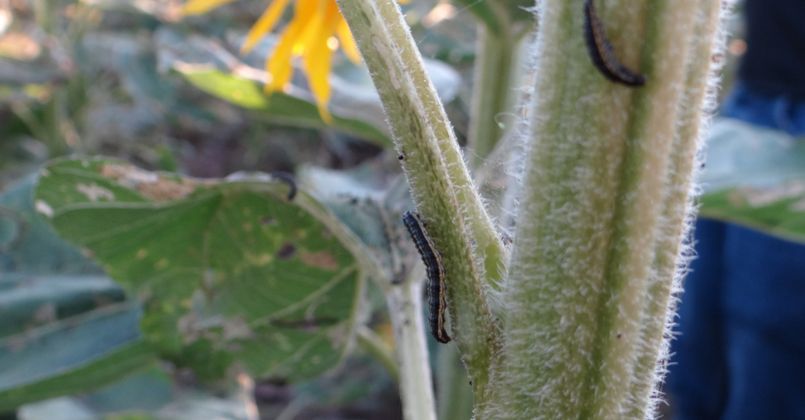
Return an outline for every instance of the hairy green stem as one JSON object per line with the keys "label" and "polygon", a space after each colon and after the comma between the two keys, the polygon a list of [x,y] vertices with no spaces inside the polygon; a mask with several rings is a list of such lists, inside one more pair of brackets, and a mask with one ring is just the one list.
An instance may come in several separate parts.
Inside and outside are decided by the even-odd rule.
{"label": "hairy green stem", "polygon": [[[722,36],[711,36],[692,38],[692,57],[700,58],[691,62],[687,70],[685,94],[679,104],[679,128],[672,147],[671,165],[665,185],[666,195],[663,201],[663,231],[654,251],[653,273],[649,280],[648,301],[640,323],[643,348],[639,352],[631,394],[635,397],[630,401],[629,418],[654,418],[658,400],[656,388],[664,375],[673,310],[672,291],[680,284],[686,261],[678,262],[683,243],[678,238],[685,236],[691,221],[686,219],[692,217],[691,190],[692,179],[696,164],[702,123],[709,115],[705,109],[708,95],[713,95],[715,78],[714,72],[720,63],[704,59],[723,46]],[[695,33],[706,34],[717,34],[722,14],[722,2],[706,2],[696,16]]]}
{"label": "hairy green stem", "polygon": [[[693,48],[695,38],[713,39],[715,30],[696,24],[696,17],[720,0],[660,0],[653,2],[610,1],[597,3],[599,15],[619,60],[647,75],[647,85],[636,89],[614,84],[600,75],[590,60],[583,39],[583,0],[546,0],[542,1],[537,49],[538,71],[532,115],[532,133],[510,273],[503,296],[508,308],[504,315],[503,356],[494,373],[495,392],[488,401],[475,402],[480,418],[624,418],[633,406],[649,404],[635,400],[633,385],[655,370],[638,362],[645,352],[660,345],[645,341],[657,331],[646,332],[641,324],[650,307],[664,300],[651,287],[655,273],[655,250],[664,243],[680,244],[682,219],[666,217],[664,206],[672,170],[682,170],[693,161],[695,142],[689,142],[692,153],[676,151],[681,107],[701,108],[701,100],[683,94],[689,86],[688,69],[691,64],[710,60],[710,51]],[[673,273],[655,281],[672,284]],[[658,322],[661,338],[664,322]],[[670,265],[677,264],[675,252]],[[676,210],[684,216],[685,207]]]}
{"label": "hairy green stem", "polygon": [[[394,47],[393,61],[388,62],[397,66],[388,68],[407,78],[410,84],[404,85],[412,90],[405,92],[390,92],[383,104],[392,125],[404,130],[415,127],[405,125],[406,120],[390,113],[394,101],[406,96],[422,107],[416,115],[420,123],[427,125],[427,129],[413,136],[402,135],[396,136],[395,143],[405,157],[404,148],[412,141],[434,143],[438,148],[444,169],[451,185],[452,194],[457,200],[452,211],[437,216],[445,216],[444,222],[454,221],[457,215],[465,226],[463,241],[473,244],[474,251],[480,258],[479,275],[489,284],[496,285],[504,276],[505,251],[469,174],[447,115],[425,70],[422,58],[396,1],[390,0],[363,0],[367,7],[374,3],[374,9],[383,24],[389,45]],[[403,167],[406,171],[418,208],[425,201],[435,197],[417,200],[418,190],[425,192],[429,188],[416,188],[414,178],[428,178],[430,173],[412,174],[404,160]],[[386,77],[372,72],[375,86],[381,93],[381,100],[385,96],[377,83]],[[394,88],[393,80],[386,80],[385,89]],[[437,166],[427,162],[425,166],[435,172]],[[370,40],[376,48],[379,38],[375,37]],[[366,59],[366,50],[362,47],[361,51]],[[343,4],[356,0],[342,0]],[[367,66],[372,67],[367,58]],[[396,124],[394,119],[401,119]],[[376,54],[380,50],[372,50]],[[470,260],[476,262],[477,258]]]}
{"label": "hairy green stem", "polygon": [[489,365],[498,347],[499,341],[487,297],[489,285],[497,285],[503,275],[505,251],[473,185],[444,110],[424,69],[421,57],[395,0],[338,0],[338,4],[354,35],[383,103],[397,148],[418,210],[441,256],[444,268],[452,337],[460,347],[475,387],[483,390],[488,382]]}

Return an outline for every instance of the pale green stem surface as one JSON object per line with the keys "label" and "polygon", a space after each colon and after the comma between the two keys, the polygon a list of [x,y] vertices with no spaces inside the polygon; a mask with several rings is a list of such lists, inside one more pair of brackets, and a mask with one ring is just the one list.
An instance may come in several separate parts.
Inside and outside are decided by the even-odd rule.
{"label": "pale green stem surface", "polygon": [[472,389],[468,382],[468,378],[456,347],[452,345],[440,346],[437,356],[436,372],[438,380],[437,387],[437,398],[438,418],[442,420],[457,420],[472,419],[473,403]]}
{"label": "pale green stem surface", "polygon": [[[379,75],[373,72],[364,48],[360,49],[373,75],[373,80],[383,99],[383,90],[394,87],[394,79],[388,80],[382,89],[377,82],[395,74],[406,78],[410,83],[404,84],[406,92],[389,92],[384,103],[391,125],[403,129],[415,129],[415,126],[405,126],[407,118],[399,118],[390,112],[396,102],[405,97],[420,106],[416,116],[427,128],[412,136],[400,135],[395,138],[395,144],[405,157],[406,140],[434,143],[438,148],[444,169],[451,185],[452,194],[457,200],[452,211],[439,216],[445,216],[444,222],[454,221],[458,216],[465,226],[463,240],[474,244],[473,249],[481,259],[463,260],[479,264],[480,276],[488,284],[496,285],[504,276],[505,251],[471,178],[450,123],[440,100],[425,70],[421,55],[399,8],[398,2],[391,0],[364,0],[367,6],[374,5],[373,9],[381,20],[389,47],[393,47],[391,60],[386,64],[396,64],[396,68],[387,67],[395,73],[387,75]],[[403,161],[417,207],[434,197],[418,200],[419,190],[426,192],[427,188],[417,188],[414,178],[428,177],[428,172],[414,175]],[[378,37],[372,37],[373,46],[378,47]],[[427,164],[432,173],[436,171],[436,165]],[[342,0],[343,4],[357,0]],[[410,112],[412,107],[404,110]]]}
{"label": "pale green stem surface", "polygon": [[[399,383],[400,377],[399,368],[393,352],[385,342],[376,333],[366,326],[362,326],[358,328],[356,335],[358,344],[360,347],[384,366],[391,377]],[[424,335],[424,328],[422,332]]]}
{"label": "pale green stem surface", "polygon": [[499,340],[487,298],[489,285],[497,283],[502,277],[504,266],[504,250],[471,180],[443,108],[424,70],[421,58],[395,0],[338,0],[339,5],[355,37],[383,103],[398,151],[418,210],[442,258],[447,286],[448,310],[450,317],[450,334],[460,347],[465,361],[471,368],[470,375],[476,388],[483,390],[488,382],[489,365],[498,347]]}
{"label": "pale green stem surface", "polygon": [[505,26],[508,20],[505,16],[505,11],[501,9],[500,5],[493,1],[463,0],[455,0],[462,6],[462,10],[467,10],[475,15],[488,31],[497,34],[503,33],[506,29]]}
{"label": "pale green stem surface", "polygon": [[384,291],[394,332],[397,364],[399,368],[399,386],[405,420],[436,420],[432,378],[428,354],[422,306],[421,307],[422,282],[413,280],[415,278],[422,278],[423,274],[422,268],[412,270],[411,275],[401,284],[391,286]]}
{"label": "pale green stem surface", "polygon": [[512,100],[516,86],[513,86],[514,80],[517,45],[517,41],[509,29],[497,34],[479,26],[478,37],[478,48],[476,59],[468,147],[473,168],[477,168],[492,151],[508,127],[504,126],[506,122],[513,119],[511,114]]}
{"label": "pale green stem surface", "polygon": [[649,300],[642,317],[642,346],[635,370],[635,378],[631,393],[634,397],[629,408],[629,418],[654,418],[657,404],[659,400],[657,387],[665,373],[668,342],[671,338],[669,329],[673,322],[672,315],[675,310],[672,299],[673,290],[678,287],[685,270],[686,261],[678,262],[683,243],[678,239],[686,236],[693,214],[691,199],[692,180],[696,165],[703,122],[708,118],[707,98],[714,96],[716,77],[714,73],[721,64],[702,58],[712,56],[723,47],[723,34],[716,37],[722,17],[722,2],[713,1],[704,3],[696,16],[694,33],[711,35],[692,38],[692,57],[697,58],[690,62],[687,72],[685,95],[679,105],[679,127],[672,148],[671,165],[666,183],[662,217],[664,221],[662,237],[656,244],[653,271],[648,290]]}
{"label": "pale green stem surface", "polygon": [[[680,244],[682,228],[669,229],[669,224],[681,225],[681,219],[671,220],[664,214],[671,169],[684,169],[686,163],[674,159],[694,161],[695,142],[690,142],[694,153],[671,153],[678,136],[681,103],[701,109],[701,101],[686,96],[689,63],[710,60],[710,52],[693,48],[695,37],[714,38],[714,32],[696,24],[696,17],[719,0],[659,0],[651,2],[616,1],[597,2],[599,14],[619,60],[647,75],[646,86],[634,89],[609,82],[593,67],[583,41],[583,0],[545,0],[540,3],[539,36],[536,50],[538,71],[532,114],[532,134],[509,279],[504,294],[503,356],[494,374],[494,392],[475,402],[478,418],[580,418],[611,419],[624,418],[633,406],[648,403],[635,400],[632,384],[655,370],[637,363],[648,346],[644,341],[657,331],[646,332],[641,325],[650,306],[668,299],[650,294],[657,246],[664,242]],[[656,281],[671,285],[674,273]],[[662,337],[664,321],[657,326]],[[670,265],[675,265],[678,257],[674,254]]]}

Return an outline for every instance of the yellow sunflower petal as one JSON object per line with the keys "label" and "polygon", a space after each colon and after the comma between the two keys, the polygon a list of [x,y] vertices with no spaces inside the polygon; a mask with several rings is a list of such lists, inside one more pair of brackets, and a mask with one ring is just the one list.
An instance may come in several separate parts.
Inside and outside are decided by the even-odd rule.
{"label": "yellow sunflower petal", "polygon": [[317,28],[316,35],[306,47],[303,57],[310,88],[315,98],[320,115],[325,122],[330,123],[333,119],[326,108],[330,98],[331,88],[329,81],[329,75],[332,63],[333,50],[329,46],[327,41],[335,30],[340,18],[335,3],[329,2],[322,14],[322,24]]}
{"label": "yellow sunflower petal", "polygon": [[233,2],[235,0],[191,0],[183,5],[182,12],[185,15],[198,15],[206,13],[214,9],[229,3]]}
{"label": "yellow sunflower petal", "polygon": [[336,28],[336,32],[343,52],[352,62],[357,63],[361,62],[361,56],[355,41],[347,24],[344,19],[340,19]]}
{"label": "yellow sunflower petal", "polygon": [[[295,0],[294,16],[281,34],[280,39],[271,55],[266,60],[266,68],[271,77],[265,87],[266,92],[272,92],[283,89],[290,81],[294,70],[291,60],[301,56],[310,88],[322,119],[329,123],[333,120],[327,108],[331,93],[329,78],[334,51],[340,46],[350,60],[357,62],[361,61],[360,53],[347,24],[341,15],[334,0]],[[242,52],[247,52],[255,46],[259,39],[274,28],[290,0],[274,0],[251,29],[242,48]],[[233,0],[190,0],[194,1],[229,1]],[[407,0],[401,0],[400,3],[407,3]]]}
{"label": "yellow sunflower petal", "polygon": [[270,75],[270,81],[266,84],[265,89],[270,92],[281,90],[291,79],[293,68],[291,61],[294,39],[288,36],[293,34],[294,32],[298,32],[298,28],[290,26],[286,30],[273,52],[268,58],[266,63],[266,67]]}
{"label": "yellow sunflower petal", "polygon": [[273,52],[267,59],[266,67],[271,76],[271,81],[267,84],[265,89],[270,92],[280,90],[290,81],[293,71],[291,60],[293,53],[294,47],[311,16],[314,11],[314,7],[303,7],[309,5],[316,6],[309,0],[300,0],[297,4],[295,14],[290,24],[287,26]]}
{"label": "yellow sunflower petal", "polygon": [[328,124],[332,122],[332,117],[329,112],[327,106],[331,96],[331,87],[329,79],[330,68],[332,61],[333,51],[326,46],[322,47],[317,45],[315,49],[315,57],[307,67],[308,78],[311,91],[314,96],[320,116]]}
{"label": "yellow sunflower petal", "polygon": [[294,55],[302,55],[305,49],[313,45],[323,29],[324,23],[324,19],[328,5],[334,1],[330,0],[299,0],[297,8],[301,8],[300,12],[309,13],[308,18],[305,23],[303,31],[297,39],[294,48]]}
{"label": "yellow sunflower petal", "polygon": [[264,35],[272,30],[281,16],[287,5],[290,0],[274,0],[261,16],[257,22],[251,27],[246,39],[241,49],[241,53],[246,53],[252,50],[257,43]]}

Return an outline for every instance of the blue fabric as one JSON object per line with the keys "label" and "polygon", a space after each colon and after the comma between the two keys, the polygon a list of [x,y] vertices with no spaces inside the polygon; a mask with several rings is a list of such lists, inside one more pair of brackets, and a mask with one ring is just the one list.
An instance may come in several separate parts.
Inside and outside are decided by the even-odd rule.
{"label": "blue fabric", "polygon": [[737,82],[722,106],[720,114],[724,117],[738,119],[752,124],[785,132],[793,136],[805,136],[805,100],[796,100],[790,97],[768,95],[752,89],[744,83]]}
{"label": "blue fabric", "polygon": [[696,419],[805,419],[805,246],[772,237],[750,229],[710,220],[699,220],[696,227],[698,257],[692,264],[679,309],[678,337],[672,344],[673,357],[667,384],[676,420]]}
{"label": "blue fabric", "polygon": [[[712,220],[698,220],[695,229],[695,247],[698,257],[691,265],[691,272],[685,280],[677,327],[678,337],[673,341],[667,388],[676,420],[722,419],[735,420],[764,419],[805,420],[805,246],[766,235],[750,229]],[[798,103],[783,97],[767,97],[739,84],[722,107],[723,115],[796,135],[805,135],[805,102]]]}
{"label": "blue fabric", "polygon": [[672,343],[672,354],[666,386],[671,396],[672,407],[677,419],[715,419],[720,417],[726,393],[726,361],[721,296],[723,273],[722,260],[726,225],[720,222],[699,219],[695,227],[697,258],[691,262],[689,274],[684,282],[684,292],[678,308],[677,337]]}

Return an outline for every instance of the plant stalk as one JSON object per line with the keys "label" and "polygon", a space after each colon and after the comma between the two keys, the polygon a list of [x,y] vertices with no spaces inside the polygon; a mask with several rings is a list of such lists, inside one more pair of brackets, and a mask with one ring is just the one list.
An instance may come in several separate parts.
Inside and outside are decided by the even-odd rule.
{"label": "plant stalk", "polygon": [[497,351],[499,340],[494,317],[490,309],[487,296],[490,286],[498,286],[504,272],[505,251],[469,175],[453,132],[440,101],[424,69],[421,57],[395,0],[337,0],[356,40],[383,103],[402,165],[408,179],[414,201],[439,254],[444,268],[451,336],[459,346],[465,362],[470,368],[470,376],[477,390],[483,390],[488,382],[489,365]]}
{"label": "plant stalk", "polygon": [[400,380],[400,370],[392,350],[389,347],[376,333],[366,326],[360,326],[356,333],[358,345],[365,351],[383,365],[389,374],[398,384]]}
{"label": "plant stalk", "polygon": [[413,280],[423,275],[421,268],[412,270],[412,275],[401,284],[386,289],[385,294],[395,338],[396,346],[396,354],[399,376],[399,385],[403,408],[404,418],[408,420],[435,420],[436,418],[431,374],[421,302],[422,282]]}
{"label": "plant stalk", "polygon": [[473,168],[478,168],[489,155],[503,135],[504,131],[510,128],[512,98],[514,94],[516,52],[518,42],[508,30],[496,34],[478,25],[478,51],[476,57],[475,74],[469,133],[469,149]]}
{"label": "plant stalk", "polygon": [[[636,384],[655,372],[653,363],[639,363],[659,347],[666,317],[667,297],[651,286],[661,283],[671,289],[673,270],[659,279],[654,250],[675,243],[669,263],[675,267],[686,206],[676,207],[674,217],[667,217],[665,205],[675,189],[673,172],[689,170],[695,155],[696,141],[678,142],[683,109],[701,110],[703,97],[685,94],[691,86],[689,67],[710,60],[711,49],[694,47],[698,39],[714,40],[716,25],[698,25],[695,20],[721,0],[660,0],[652,2],[617,0],[596,3],[600,19],[618,60],[646,75],[647,85],[635,89],[608,81],[594,67],[584,43],[584,0],[543,0],[540,5],[537,74],[532,113],[532,128],[509,279],[503,294],[506,305],[501,363],[493,368],[494,393],[475,397],[478,418],[628,418],[634,406],[650,406],[643,395],[634,395]],[[648,332],[642,324],[647,316],[662,319]],[[687,202],[688,189],[683,186],[682,201]]]}
{"label": "plant stalk", "polygon": [[[659,397],[657,387],[665,374],[668,354],[668,344],[671,338],[670,328],[675,307],[672,297],[674,291],[679,289],[689,254],[688,245],[677,238],[687,238],[694,214],[691,191],[695,170],[698,166],[697,152],[700,148],[701,129],[709,116],[708,99],[714,97],[716,77],[715,73],[720,67],[720,63],[709,60],[692,60],[687,70],[685,94],[679,105],[679,127],[672,149],[671,163],[665,187],[666,193],[663,206],[664,230],[654,252],[654,265],[648,288],[649,302],[640,322],[643,348],[637,361],[632,391],[633,398],[629,418],[655,418]],[[718,34],[710,37],[697,37],[692,40],[692,57],[706,57],[723,48],[724,34],[718,32],[723,13],[721,1],[704,3],[696,16],[696,33]],[[680,253],[684,261],[679,263]]]}
{"label": "plant stalk", "polygon": [[447,420],[452,419],[472,419],[473,404],[472,389],[468,383],[468,378],[456,347],[449,345],[440,347],[437,355],[438,361],[436,371],[438,380],[437,384],[438,418]]}

